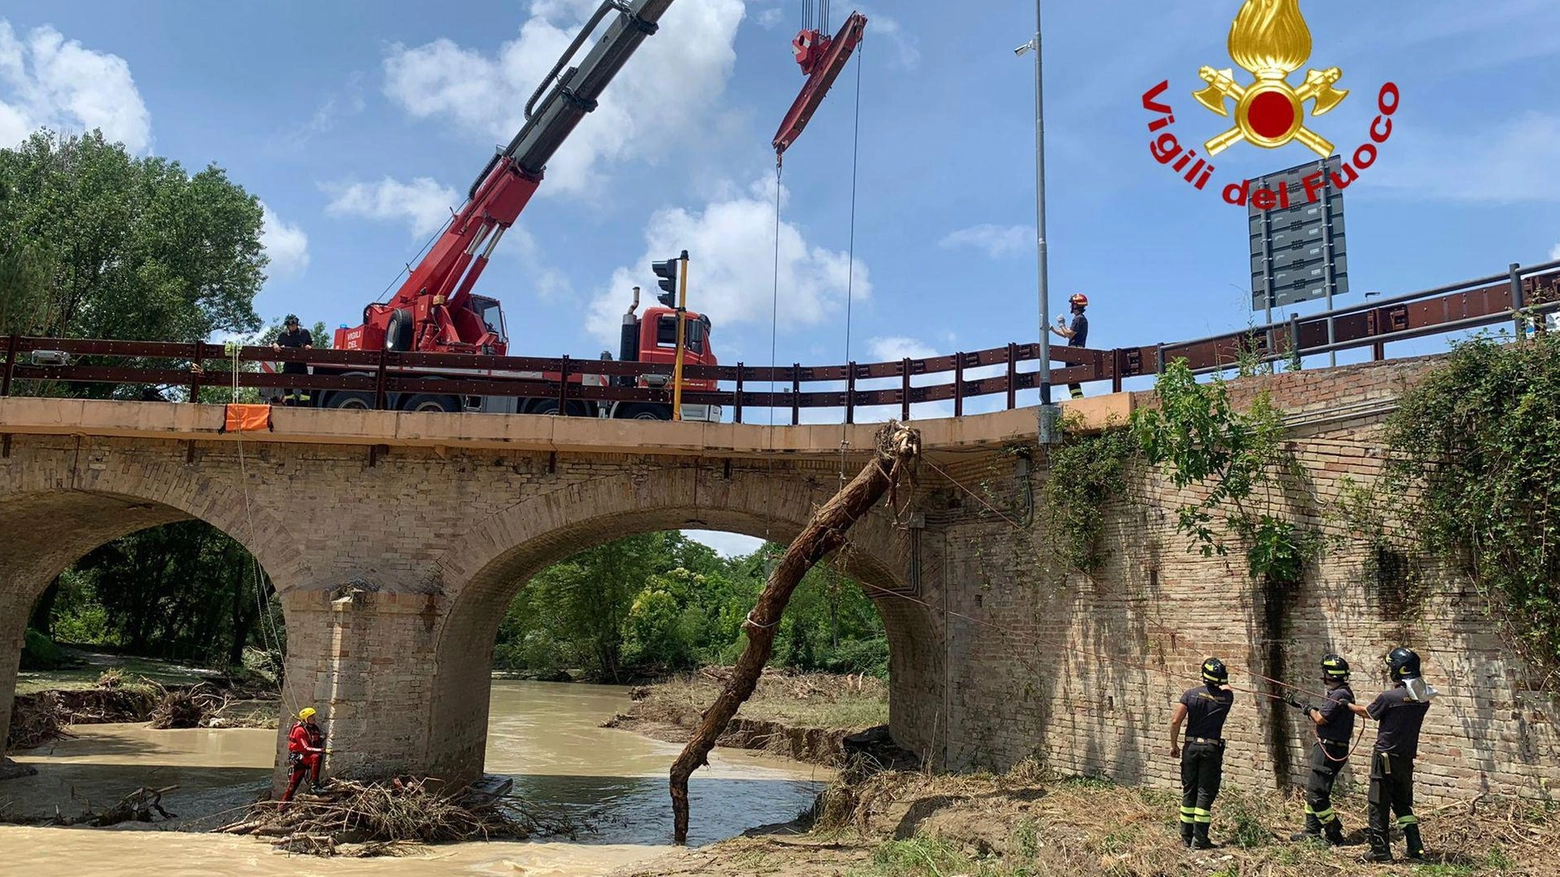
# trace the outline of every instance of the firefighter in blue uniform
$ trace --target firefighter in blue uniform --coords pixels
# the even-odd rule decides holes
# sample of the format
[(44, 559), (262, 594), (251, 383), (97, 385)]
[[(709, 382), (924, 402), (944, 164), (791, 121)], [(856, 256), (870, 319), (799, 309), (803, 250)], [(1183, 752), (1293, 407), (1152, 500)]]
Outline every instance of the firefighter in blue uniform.
[[(1181, 759), (1183, 798), (1180, 810), (1180, 833), (1184, 845), (1197, 849), (1213, 848), (1209, 833), (1211, 826), (1211, 807), (1219, 791), (1225, 747), (1221, 732), (1234, 700), (1234, 694), (1228, 685), (1228, 670), (1218, 658), (1208, 658), (1201, 667), (1204, 685), (1187, 690), (1175, 706), (1170, 729), (1171, 743), (1170, 755)], [(1186, 724), (1185, 748), (1181, 747), (1180, 730), (1183, 720)]]
[(1355, 724), (1354, 695), (1349, 685), (1350, 669), (1346, 659), (1330, 653), (1321, 660), (1322, 680), (1327, 687), (1326, 699), (1320, 707), (1301, 702), (1292, 694), (1286, 702), (1300, 710), (1313, 724), (1316, 735), (1309, 762), (1311, 771), (1306, 784), (1305, 826), (1302, 831), (1292, 835), (1291, 840), (1320, 840), (1324, 837), (1329, 845), (1338, 846), (1343, 844), (1343, 827), (1332, 806), (1332, 790), (1338, 774), (1347, 763)]
[(1407, 858), (1412, 861), (1423, 861), (1425, 854), (1417, 819), (1413, 812), (1413, 770), (1421, 728), (1435, 690), (1423, 680), (1419, 655), (1407, 648), (1397, 646), (1387, 657), (1388, 674), (1393, 685), (1367, 706), (1351, 705), (1351, 711), (1378, 721), (1378, 733), (1373, 751), (1368, 796), (1368, 836), (1370, 848), (1367, 862), (1391, 862), (1389, 814), (1395, 813), (1404, 838)]

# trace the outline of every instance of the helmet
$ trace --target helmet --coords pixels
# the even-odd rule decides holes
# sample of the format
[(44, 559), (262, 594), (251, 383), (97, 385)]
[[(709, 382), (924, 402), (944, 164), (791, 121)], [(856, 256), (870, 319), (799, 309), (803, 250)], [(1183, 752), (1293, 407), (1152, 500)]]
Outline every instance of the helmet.
[(1350, 669), (1346, 660), (1337, 654), (1328, 654), (1321, 661), (1323, 681), (1348, 681), (1350, 674)]
[(294, 314), (288, 314), (284, 320), (284, 325), (295, 325), (299, 323), (299, 318)]
[(1228, 671), (1222, 661), (1216, 658), (1208, 658), (1201, 666), (1202, 677), (1205, 682), (1222, 684), (1228, 681)]
[(1082, 294), (1074, 294), (1069, 299), (1070, 304), (1085, 307), (1088, 305), (1088, 300), (1086, 295)]
[(298, 716), (301, 721), (306, 721), (318, 712), (312, 707), (306, 707), (299, 711)]
[(1412, 650), (1402, 646), (1392, 649), (1387, 658), (1387, 663), (1391, 677), (1394, 681), (1408, 679), (1418, 678), (1422, 675), (1420, 657)]

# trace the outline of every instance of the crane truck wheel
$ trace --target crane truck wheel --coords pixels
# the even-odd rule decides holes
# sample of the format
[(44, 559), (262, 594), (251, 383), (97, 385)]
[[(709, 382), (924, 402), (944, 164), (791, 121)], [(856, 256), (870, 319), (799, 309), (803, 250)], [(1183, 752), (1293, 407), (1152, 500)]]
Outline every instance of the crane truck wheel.
[(638, 403), (624, 406), (618, 413), (618, 419), (666, 421), (671, 420), (671, 413), (669, 407), (658, 405)]
[[(534, 403), (523, 413), (548, 416), (556, 416), (559, 412), (559, 405), (557, 399), (546, 399)], [(578, 402), (569, 402), (566, 409), (568, 417), (584, 417), (589, 415), (585, 406)]]
[(330, 395), (326, 400), (324, 407), (334, 409), (359, 410), (372, 410), (374, 406), (373, 397), (366, 393), (354, 392), (339, 392)]
[(418, 412), (459, 412), (463, 409), (458, 399), (449, 396), (430, 394), (415, 394), (405, 401), (401, 407), (403, 411)]
[(386, 330), (385, 343), (386, 349), (392, 351), (405, 351), (411, 349), (413, 328), (412, 314), (409, 310), (403, 308), (392, 311)]

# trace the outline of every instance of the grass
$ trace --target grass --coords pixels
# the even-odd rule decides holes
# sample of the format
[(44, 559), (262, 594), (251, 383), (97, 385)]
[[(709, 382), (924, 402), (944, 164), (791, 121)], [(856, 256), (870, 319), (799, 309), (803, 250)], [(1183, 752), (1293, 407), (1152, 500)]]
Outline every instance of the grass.
[(216, 675), (213, 671), (185, 666), (177, 663), (155, 659), (86, 651), (62, 646), (67, 656), (74, 660), (79, 666), (43, 671), (24, 671), (18, 674), (16, 693), (20, 695), (31, 694), (46, 690), (80, 690), (94, 688), (105, 670), (118, 668), (126, 677), (142, 677), (166, 685), (192, 684)]

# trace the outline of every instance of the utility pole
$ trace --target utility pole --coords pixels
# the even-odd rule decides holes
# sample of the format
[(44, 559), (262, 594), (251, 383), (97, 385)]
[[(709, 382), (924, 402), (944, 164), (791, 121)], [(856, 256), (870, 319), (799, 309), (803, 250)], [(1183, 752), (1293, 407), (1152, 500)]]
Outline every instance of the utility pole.
[(1036, 193), (1039, 318), (1040, 401), (1039, 416), (1039, 441), (1042, 446), (1055, 442), (1055, 427), (1060, 411), (1052, 402), (1051, 393), (1050, 343), (1048, 283), (1048, 259), (1046, 235), (1043, 99), (1042, 0), (1036, 0), (1036, 32), (1032, 41), (1015, 49), (1015, 54), (1020, 57), (1030, 51), (1035, 53)]

